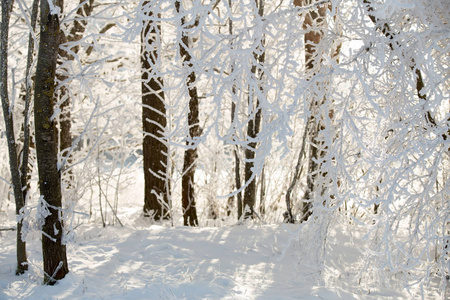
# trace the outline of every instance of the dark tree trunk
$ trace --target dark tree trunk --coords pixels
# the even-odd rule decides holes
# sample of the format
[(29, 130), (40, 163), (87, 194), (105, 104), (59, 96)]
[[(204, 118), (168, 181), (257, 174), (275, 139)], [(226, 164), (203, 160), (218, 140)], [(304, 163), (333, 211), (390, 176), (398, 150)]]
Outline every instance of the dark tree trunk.
[[(59, 101), (62, 101), (59, 106), (60, 110), (59, 121), (59, 149), (61, 157), (64, 161), (64, 165), (63, 168), (67, 167), (67, 165), (72, 163), (72, 159), (70, 157), (70, 149), (72, 145), (71, 124), (72, 124), (71, 117), (71, 98), (68, 90), (66, 86), (61, 86), (59, 92)], [(73, 183), (74, 177), (72, 169), (69, 169), (62, 178), (65, 188), (70, 189), (74, 187)], [(61, 83), (68, 78), (64, 75), (56, 75)], [(63, 55), (62, 54), (61, 57), (68, 58)]]
[(54, 97), (57, 57), (60, 41), (60, 31), (58, 15), (50, 13), (48, 0), (41, 0), (40, 11), (41, 24), (39, 50), (36, 71), (35, 94), (34, 102), (35, 132), (37, 157), (39, 176), (39, 186), (41, 197), (40, 207), (42, 211), (48, 210), (48, 214), (40, 216), (44, 218), (42, 241), (44, 268), (44, 283), (52, 285), (69, 273), (66, 254), (66, 247), (62, 240), (63, 234), (61, 187), (61, 175), (57, 165), (58, 159), (58, 144), (56, 122), (52, 117), (54, 113), (55, 98)]
[[(235, 165), (234, 169), (235, 179), (235, 189), (240, 191), (241, 187), (241, 176), (240, 165), (239, 150), (239, 146), (235, 145), (233, 150)], [(242, 193), (239, 191), (236, 195), (237, 203), (238, 221), (241, 220), (243, 212), (243, 206)], [(236, 103), (232, 99), (231, 114), (231, 124), (234, 124), (235, 120), (237, 116), (236, 111)], [(233, 34), (233, 22), (231, 18), (229, 20), (229, 30), (228, 32), (231, 37)], [(233, 81), (232, 92), (232, 97), (235, 97), (236, 93), (236, 85)], [(228, 0), (228, 4), (231, 9), (232, 4), (231, 0)], [(234, 70), (234, 64), (231, 68), (230, 75)], [(234, 38), (229, 42), (233, 45)], [(229, 205), (228, 209), (231, 209), (231, 200)], [(231, 214), (231, 211), (227, 212), (227, 216)]]
[(195, 166), (196, 164), (197, 153), (196, 149), (189, 149), (185, 151), (184, 158), (183, 172), (182, 185), (182, 202), (184, 225), (187, 226), (198, 226), (198, 220), (197, 216), (196, 207), (194, 185)]
[(303, 169), (302, 164), (303, 164), (302, 160), (305, 155), (306, 143), (306, 139), (308, 132), (308, 126), (310, 118), (308, 118), (305, 125), (302, 138), (301, 147), (298, 158), (294, 174), (290, 185), (286, 193), (286, 197), (285, 199), (287, 211), (284, 214), (284, 223), (294, 223), (295, 219), (293, 213), (292, 214), (291, 194), (301, 174)]
[[(195, 197), (194, 182), (197, 154), (197, 143), (196, 138), (200, 136), (201, 132), (199, 124), (199, 100), (196, 85), (195, 87), (196, 75), (194, 71), (191, 71), (186, 80), (186, 85), (188, 89), (189, 99), (189, 109), (188, 116), (189, 136), (186, 142), (187, 148), (184, 155), (184, 160), (182, 182), (182, 203), (184, 222), (184, 226), (198, 226), (198, 222)], [(191, 55), (189, 51), (189, 37), (185, 31), (183, 31), (179, 47), (180, 49), (180, 55), (183, 59), (183, 67), (188, 70), (192, 70), (193, 65)], [(181, 3), (177, 0), (175, 3), (177, 13), (180, 13), (181, 7)], [(181, 17), (181, 24), (182, 28), (185, 24), (185, 17)]]
[[(257, 193), (256, 184), (256, 177), (252, 178), (253, 174), (254, 163), (255, 153), (257, 142), (250, 142), (245, 150), (245, 170), (244, 168), (245, 175), (244, 179), (246, 183), (248, 183), (244, 191), (243, 204), (243, 211), (244, 219), (253, 218), (255, 202), (256, 202), (256, 191)], [(250, 120), (248, 124), (247, 135), (248, 139), (252, 139), (256, 138), (256, 134), (254, 120)]]
[[(262, 116), (259, 100), (256, 95), (255, 89), (257, 88), (261, 90), (261, 95), (263, 89), (261, 81), (264, 74), (260, 68), (258, 68), (256, 64), (260, 64), (264, 63), (265, 57), (264, 49), (261, 55), (254, 53), (255, 63), (251, 68), (252, 77), (259, 82), (257, 87), (249, 85), (249, 98), (248, 100), (249, 110), (256, 115), (249, 120), (247, 127), (247, 140), (249, 141), (245, 150), (245, 166), (244, 171), (245, 173), (244, 178), (247, 185), (244, 191), (243, 204), (243, 211), (244, 219), (253, 218), (255, 213), (254, 206), (255, 206), (257, 190), (256, 181), (256, 177), (253, 169), (256, 149), (257, 145), (256, 138), (259, 132)], [(255, 0), (258, 10), (258, 14), (261, 18), (264, 14), (264, 0)], [(261, 38), (261, 48), (264, 48), (265, 44), (264, 38)], [(256, 105), (254, 105), (254, 98), (256, 98)]]
[[(235, 165), (234, 169), (235, 177), (235, 186), (236, 190), (240, 190), (241, 188), (241, 180), (240, 165), (239, 150), (239, 146), (235, 145), (233, 152), (234, 154)], [(242, 193), (239, 191), (236, 195), (237, 200), (238, 220), (238, 221), (241, 220), (243, 212), (243, 204)], [(232, 106), (231, 117), (232, 123), (234, 122), (236, 107), (236, 105), (233, 101)], [(233, 86), (233, 94), (235, 94), (236, 90), (235, 86)]]
[(266, 212), (265, 203), (265, 194), (266, 190), (265, 183), (265, 168), (263, 167), (260, 180), (260, 207), (259, 211), (261, 218), (263, 218)]
[[(24, 194), (22, 188), (21, 174), (20, 174), (16, 143), (15, 139), (13, 114), (10, 106), (8, 94), (8, 72), (8, 63), (7, 59), (8, 55), (9, 24), (13, 1), (2, 0), (1, 43), (1, 55), (0, 59), (1, 75), (1, 93), (2, 107), (6, 130), (9, 156), (9, 162), (16, 208), (16, 215), (20, 215), (20, 210), (24, 207), (25, 203)], [(17, 246), (16, 250), (17, 258), (17, 265), (16, 274), (22, 274), (28, 269), (26, 251), (26, 244), (22, 239), (22, 220), (17, 223)]]
[[(60, 108), (61, 112), (59, 120), (60, 124), (60, 129), (59, 136), (60, 140), (59, 149), (62, 155), (67, 158), (67, 162), (69, 163), (72, 161), (68, 157), (69, 153), (68, 152), (72, 144), (71, 127), (71, 101), (68, 90), (65, 86), (61, 86), (61, 91), (60, 98), (65, 100), (60, 104)], [(74, 175), (70, 174), (70, 179)], [(60, 79), (64, 79), (61, 76)]]
[[(169, 189), (167, 181), (168, 149), (165, 140), (164, 134), (167, 121), (163, 87), (163, 79), (157, 75), (158, 70), (157, 68), (159, 56), (158, 51), (161, 30), (160, 25), (155, 23), (149, 19), (145, 19), (141, 37), (141, 54), (142, 86), (142, 118), (144, 135), (143, 144), (143, 155), (145, 186), (144, 215), (152, 217), (156, 220), (166, 219), (170, 219), (169, 201), (168, 197)], [(150, 7), (150, 2), (146, 0), (143, 4), (145, 15), (151, 18), (153, 14)]]
[[(79, 7), (76, 13), (77, 18), (73, 21), (73, 25), (70, 30), (66, 40), (69, 42), (74, 42), (79, 41), (82, 39), (88, 23), (86, 17), (91, 16), (94, 6), (94, 0), (79, 0), (80, 5), (85, 2), (85, 4)], [(71, 49), (75, 54), (79, 53), (80, 45), (74, 45)]]
[(25, 93), (23, 99), (25, 108), (23, 114), (24, 118), (23, 129), (23, 138), (22, 159), (20, 168), (21, 170), (21, 179), (24, 201), (26, 204), (29, 188), (29, 179), (31, 171), (31, 167), (29, 164), (29, 157), (30, 147), (33, 148), (34, 144), (32, 143), (30, 135), (30, 126), (29, 122), (31, 102), (32, 82), (32, 67), (34, 51), (34, 35), (37, 21), (37, 17), (39, 6), (39, 0), (33, 0), (30, 24), (32, 32), (29, 35), (27, 59), (27, 63), (25, 77)]
[(312, 202), (314, 198), (314, 193), (316, 189), (316, 178), (318, 177), (318, 173), (316, 173), (321, 166), (316, 162), (319, 157), (319, 151), (316, 145), (318, 145), (318, 131), (316, 121), (314, 117), (310, 119), (312, 123), (309, 131), (309, 135), (311, 143), (310, 144), (308, 164), (307, 182), (306, 189), (305, 193), (303, 197), (303, 201), (301, 221), (306, 222), (312, 213)]

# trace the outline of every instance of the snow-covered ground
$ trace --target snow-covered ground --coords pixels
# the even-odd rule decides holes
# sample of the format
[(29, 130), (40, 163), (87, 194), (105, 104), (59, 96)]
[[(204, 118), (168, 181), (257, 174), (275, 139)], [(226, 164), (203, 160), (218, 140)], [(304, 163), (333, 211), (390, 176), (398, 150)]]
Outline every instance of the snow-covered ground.
[[(264, 224), (260, 222), (236, 225), (225, 222), (220, 226), (192, 228), (180, 226), (178, 221), (173, 227), (169, 222), (157, 226), (141, 218), (141, 180), (137, 178), (134, 183), (121, 192), (121, 204), (118, 211), (118, 215), (124, 226), (117, 224), (103, 227), (96, 210), (91, 219), (80, 219), (80, 225), (75, 229), (76, 237), (67, 245), (67, 251), (70, 273), (55, 286), (43, 286), (42, 260), (40, 236), (36, 230), (30, 231), (26, 238), (30, 267), (30, 271), (21, 276), (15, 276), (15, 245), (16, 231), (0, 231), (0, 299), (206, 299), (371, 299), (420, 299), (420, 291), (404, 287), (399, 280), (389, 278), (390, 286), (383, 285), (375, 274), (360, 274), (364, 246), (360, 243), (363, 232), (347, 222), (332, 220), (328, 227), (329, 234), (324, 245), (321, 241), (319, 226), (312, 224)], [(425, 299), (441, 299), (438, 292), (438, 282), (424, 290)], [(1, 225), (13, 226), (14, 212), (10, 204), (8, 208), (9, 221), (3, 216)]]
[[(123, 228), (119, 226), (103, 228), (97, 224), (91, 224), (79, 229), (80, 233), (76, 242), (68, 246), (70, 274), (57, 285), (52, 287), (42, 285), (41, 256), (38, 240), (29, 244), (29, 259), (32, 264), (31, 271), (20, 277), (14, 276), (15, 264), (15, 232), (2, 233), (0, 251), (0, 299), (7, 299), (382, 299), (408, 299), (408, 294), (392, 290), (378, 291), (371, 294), (351, 283), (354, 278), (349, 274), (341, 274), (333, 279), (327, 275), (328, 281), (315, 268), (311, 268), (299, 263), (295, 243), (288, 244), (295, 226), (271, 225), (252, 225), (200, 228), (128, 225)], [(345, 264), (357, 258), (357, 250), (341, 248), (341, 253), (336, 253), (336, 259), (346, 256), (347, 261), (340, 261)]]
[[(70, 272), (66, 278), (54, 287), (42, 285), (41, 256), (39, 241), (28, 242), (31, 270), (23, 276), (15, 277), (15, 232), (5, 232), (1, 233), (0, 256), (0, 299), (306, 299), (410, 299), (415, 298), (400, 288), (373, 289), (357, 284), (357, 273), (350, 273), (358, 259), (360, 254), (351, 244), (336, 246), (331, 256), (326, 260), (323, 270), (299, 258), (301, 243), (292, 239), (297, 225), (251, 225), (199, 228), (173, 227), (154, 225), (146, 226), (137, 222), (124, 227), (114, 226), (102, 228), (100, 224), (88, 224), (81, 227), (76, 241), (68, 246)], [(432, 293), (426, 299), (439, 299), (438, 294)], [(310, 249), (312, 253), (318, 250)]]

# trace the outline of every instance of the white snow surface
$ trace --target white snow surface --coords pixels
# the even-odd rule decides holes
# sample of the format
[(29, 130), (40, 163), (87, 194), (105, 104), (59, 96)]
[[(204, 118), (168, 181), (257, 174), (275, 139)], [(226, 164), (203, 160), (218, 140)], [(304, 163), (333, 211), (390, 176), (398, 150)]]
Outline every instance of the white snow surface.
[[(372, 293), (346, 281), (354, 280), (350, 274), (341, 274), (335, 278), (326, 280), (310, 266), (300, 264), (295, 249), (295, 242), (288, 245), (296, 225), (251, 225), (199, 228), (128, 225), (122, 228), (117, 226), (102, 227), (97, 224), (87, 224), (83, 229), (76, 242), (68, 246), (68, 252), (70, 273), (55, 286), (42, 286), (41, 255), (38, 242), (29, 244), (29, 258), (32, 265), (29, 272), (19, 277), (14, 275), (15, 265), (15, 232), (2, 233), (0, 251), (0, 299), (306, 299), (407, 299), (409, 294), (388, 290)], [(353, 249), (342, 247), (336, 254), (336, 259), (345, 258), (349, 264), (359, 254)]]
[[(103, 228), (98, 224), (84, 224), (76, 242), (68, 245), (68, 253), (70, 273), (55, 286), (42, 285), (42, 260), (39, 242), (28, 243), (30, 271), (21, 276), (15, 276), (15, 232), (2, 233), (0, 248), (0, 299), (305, 299), (413, 299), (406, 290), (398, 289), (371, 290), (357, 284), (356, 273), (351, 273), (351, 267), (358, 259), (359, 251), (350, 246), (336, 247), (333, 257), (326, 261), (324, 270), (320, 272), (313, 266), (298, 259), (299, 243), (295, 240), (291, 241), (296, 225), (250, 225), (219, 227), (195, 228), (129, 224), (124, 227), (114, 226)], [(438, 294), (430, 295), (430, 299), (438, 298)]]
[[(315, 240), (319, 240), (313, 223), (302, 224), (266, 224), (252, 221), (242, 225), (200, 220), (201, 224), (214, 224), (218, 226), (189, 228), (181, 226), (179, 218), (172, 227), (170, 222), (154, 224), (142, 218), (141, 179), (122, 191), (118, 215), (124, 226), (117, 224), (103, 227), (96, 211), (90, 219), (79, 219), (80, 226), (74, 226), (76, 235), (67, 245), (67, 254), (70, 273), (54, 286), (43, 285), (42, 255), (39, 231), (31, 231), (26, 235), (29, 271), (20, 276), (15, 276), (16, 262), (15, 252), (16, 242), (16, 231), (0, 231), (0, 299), (210, 299), (299, 299), (303, 300), (326, 299), (420, 299), (420, 291), (405, 287), (393, 277), (388, 279), (389, 285), (382, 283), (374, 273), (361, 275), (360, 271), (365, 248), (360, 242), (365, 233), (353, 225), (337, 220), (331, 221), (322, 256)], [(434, 287), (424, 291), (425, 299), (441, 299), (436, 282)], [(12, 204), (8, 207), (9, 223), (1, 222), (2, 226), (13, 227), (14, 213)], [(86, 203), (79, 203), (80, 207), (88, 207)], [(361, 281), (361, 277), (370, 279)]]

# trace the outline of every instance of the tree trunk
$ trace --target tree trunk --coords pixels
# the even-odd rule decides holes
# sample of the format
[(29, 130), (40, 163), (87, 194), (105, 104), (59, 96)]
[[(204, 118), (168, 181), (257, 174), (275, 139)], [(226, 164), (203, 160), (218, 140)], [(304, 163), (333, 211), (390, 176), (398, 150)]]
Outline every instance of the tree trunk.
[[(320, 131), (324, 129), (320, 115), (320, 108), (323, 103), (324, 99), (317, 99), (311, 98), (311, 116), (307, 125), (310, 144), (309, 149), (307, 183), (306, 190), (303, 199), (301, 222), (307, 221), (312, 212), (312, 202), (315, 196), (315, 191), (317, 190), (316, 183), (318, 176), (324, 176), (320, 173), (321, 165), (318, 161), (326, 154), (321, 148), (322, 142), (318, 139)], [(306, 12), (303, 28), (306, 32), (304, 37), (305, 49), (305, 70), (308, 81), (314, 76), (321, 64), (321, 53), (316, 50), (322, 39), (324, 33), (322, 29), (326, 26), (326, 11), (330, 6), (327, 4), (322, 4), (312, 8)], [(318, 0), (294, 0), (294, 6), (306, 6), (311, 5)]]
[(30, 147), (34, 147), (31, 140), (30, 133), (30, 123), (29, 119), (30, 115), (31, 99), (31, 95), (33, 83), (32, 76), (32, 67), (34, 52), (34, 34), (36, 26), (39, 4), (39, 0), (33, 0), (30, 24), (32, 32), (29, 35), (27, 59), (27, 63), (25, 75), (25, 93), (23, 97), (24, 105), (24, 110), (23, 114), (24, 118), (23, 129), (23, 138), (22, 159), (20, 168), (21, 172), (21, 179), (24, 202), (26, 203), (29, 189), (29, 179), (31, 171), (31, 167), (29, 164), (29, 157)]
[[(235, 186), (236, 190), (240, 190), (241, 188), (241, 177), (239, 152), (239, 146), (235, 144), (233, 151), (235, 163), (234, 171), (235, 179)], [(242, 193), (239, 191), (236, 196), (237, 200), (238, 220), (238, 221), (241, 220), (243, 212), (243, 204)], [(234, 123), (236, 107), (236, 105), (233, 101), (232, 105), (231, 116), (231, 123)], [(233, 84), (233, 94), (237, 93), (236, 92), (236, 88)]]
[(42, 243), (44, 267), (44, 283), (52, 285), (69, 273), (66, 254), (66, 247), (62, 240), (64, 232), (63, 232), (61, 188), (61, 175), (57, 165), (58, 161), (58, 144), (56, 122), (53, 118), (55, 101), (54, 95), (55, 85), (55, 75), (60, 38), (60, 31), (58, 15), (51, 13), (48, 0), (41, 0), (40, 11), (41, 24), (39, 50), (36, 71), (35, 94), (35, 106), (34, 110), (36, 146), (39, 178), (39, 187), (41, 196), (40, 209), (42, 213), (40, 217), (44, 218), (44, 224), (42, 230)]
[[(184, 160), (182, 182), (182, 203), (184, 222), (184, 226), (198, 226), (194, 186), (194, 179), (197, 155), (197, 143), (196, 138), (200, 136), (201, 132), (199, 124), (199, 102), (197, 90), (195, 85), (196, 75), (194, 71), (191, 71), (186, 80), (186, 85), (188, 89), (189, 99), (188, 125), (189, 127), (189, 136), (186, 142), (187, 148), (184, 155)], [(191, 55), (189, 51), (189, 37), (183, 29), (180, 46), (180, 55), (183, 59), (183, 67), (188, 70), (192, 70), (193, 65)], [(180, 13), (181, 4), (178, 0), (175, 3), (177, 13)], [(181, 17), (181, 24), (182, 28), (185, 24), (185, 17)]]
[[(144, 177), (145, 181), (144, 215), (152, 217), (156, 220), (166, 219), (170, 219), (167, 178), (168, 154), (168, 148), (164, 138), (167, 121), (163, 87), (163, 79), (157, 76), (158, 70), (158, 65), (161, 29), (159, 24), (155, 24), (151, 19), (145, 19), (141, 37), (141, 68), (142, 72), (141, 76), (142, 80), (142, 118), (144, 135), (143, 144)], [(150, 1), (145, 1), (143, 5), (145, 15), (151, 18), (153, 14), (150, 7)]]
[[(257, 193), (256, 185), (256, 181), (253, 173), (255, 153), (257, 144), (256, 142), (250, 142), (245, 150), (245, 181), (248, 185), (246, 187), (244, 191), (243, 206), (243, 211), (244, 219), (253, 218), (254, 208), (255, 203), (256, 199), (256, 191)], [(250, 120), (248, 124), (247, 133), (248, 139), (251, 140), (255, 139), (259, 128), (255, 128), (255, 120)], [(259, 102), (257, 105), (258, 113), (259, 111)]]
[[(239, 156), (239, 146), (236, 144), (233, 150), (235, 164), (234, 168), (235, 186), (236, 191), (241, 189), (240, 159)], [(243, 214), (243, 210), (242, 193), (239, 191), (236, 195), (237, 203), (238, 221), (241, 220), (242, 214)], [(236, 116), (237, 116), (236, 111), (236, 104), (232, 99), (231, 114), (231, 124), (234, 124)], [(233, 34), (233, 22), (231, 18), (229, 20), (229, 28), (228, 26), (229, 31), (229, 35), (232, 36)], [(232, 92), (232, 97), (236, 96), (236, 85), (233, 81)], [(228, 4), (231, 9), (232, 4), (231, 0), (228, 0)], [(230, 75), (234, 70), (234, 63), (231, 67)], [(230, 40), (231, 45), (233, 45), (234, 38)], [(231, 209), (230, 204), (230, 200), (229, 202), (228, 209)], [(231, 211), (228, 212), (227, 215), (231, 215)]]
[[(247, 128), (247, 139), (249, 142), (245, 150), (245, 182), (247, 185), (244, 191), (243, 208), (244, 219), (253, 218), (255, 212), (254, 208), (256, 200), (257, 189), (256, 182), (256, 174), (254, 174), (254, 162), (256, 149), (257, 145), (256, 138), (259, 132), (262, 117), (260, 105), (259, 101), (254, 90), (257, 87), (251, 87), (249, 84), (249, 96), (248, 103), (250, 112), (255, 114), (254, 118), (249, 120)], [(255, 78), (258, 76), (258, 88), (262, 91), (261, 81), (263, 76), (263, 72), (256, 64), (260, 64), (264, 63), (265, 55), (264, 51), (259, 55), (254, 53), (255, 60), (255, 65), (253, 65), (251, 71)], [(255, 0), (258, 11), (258, 14), (261, 18), (264, 14), (264, 0)], [(260, 47), (263, 48), (265, 43), (264, 38), (262, 38)], [(256, 98), (256, 106), (254, 106), (254, 98)]]
[[(1, 93), (2, 107), (6, 130), (7, 141), (8, 143), (9, 161), (16, 208), (16, 216), (18, 217), (22, 208), (24, 207), (25, 201), (23, 192), (17, 152), (14, 130), (14, 124), (12, 108), (10, 106), (8, 92), (8, 60), (9, 24), (13, 1), (2, 0), (1, 43), (1, 55), (0, 59), (1, 75)], [(18, 275), (23, 273), (28, 269), (26, 251), (26, 244), (22, 239), (22, 221), (20, 220), (17, 224), (17, 246), (16, 250), (17, 258), (17, 265), (16, 274)]]
[(259, 211), (261, 218), (263, 218), (266, 212), (265, 203), (265, 193), (266, 189), (265, 184), (265, 168), (263, 167), (260, 180), (260, 207)]
[(301, 147), (298, 158), (294, 174), (290, 185), (286, 193), (286, 197), (285, 199), (287, 211), (284, 214), (284, 223), (294, 223), (295, 219), (293, 213), (292, 214), (291, 194), (301, 174), (303, 169), (302, 164), (302, 160), (305, 155), (306, 143), (306, 139), (308, 132), (308, 126), (310, 118), (308, 117), (306, 121), (305, 126), (302, 137)]

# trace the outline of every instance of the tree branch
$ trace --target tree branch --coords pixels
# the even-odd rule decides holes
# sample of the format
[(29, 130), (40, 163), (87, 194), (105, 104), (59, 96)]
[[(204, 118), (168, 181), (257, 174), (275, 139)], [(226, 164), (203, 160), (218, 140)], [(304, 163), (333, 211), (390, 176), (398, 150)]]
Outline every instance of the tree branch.
[[(375, 17), (372, 13), (374, 10), (371, 4), (371, 0), (363, 0), (364, 4), (366, 4), (367, 8), (368, 15), (371, 21), (376, 25), (376, 29), (381, 31), (388, 39), (393, 41), (398, 48), (402, 47), (399, 42), (394, 40), (396, 33), (393, 33), (388, 24), (386, 23), (379, 24), (380, 20)], [(416, 85), (415, 89), (419, 98), (427, 102), (427, 96), (425, 93), (421, 93), (424, 87), (424, 82), (422, 74), (420, 70), (415, 63), (414, 59), (411, 59), (412, 64), (410, 67), (412, 71), (416, 74)], [(427, 123), (429, 123), (433, 127), (437, 127), (437, 123), (429, 110), (425, 112), (424, 117)], [(394, 46), (392, 42), (389, 42), (389, 48), (394, 51)], [(447, 133), (443, 133), (442, 136), (444, 140), (447, 140)]]

